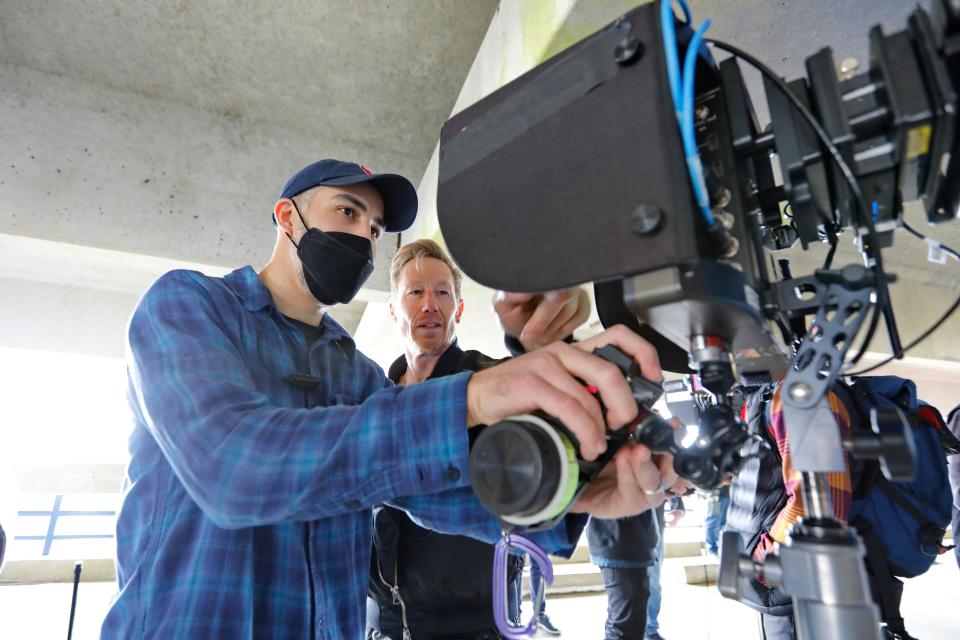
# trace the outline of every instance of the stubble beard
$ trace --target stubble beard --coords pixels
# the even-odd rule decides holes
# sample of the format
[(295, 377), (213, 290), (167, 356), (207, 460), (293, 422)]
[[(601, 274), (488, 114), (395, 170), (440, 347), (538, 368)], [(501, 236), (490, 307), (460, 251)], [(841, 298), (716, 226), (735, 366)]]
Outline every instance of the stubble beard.
[(443, 338), (438, 340), (431, 339), (427, 340), (418, 340), (411, 330), (410, 341), (420, 355), (431, 356), (440, 356), (449, 346), (453, 340), (453, 334), (449, 327), (446, 327)]

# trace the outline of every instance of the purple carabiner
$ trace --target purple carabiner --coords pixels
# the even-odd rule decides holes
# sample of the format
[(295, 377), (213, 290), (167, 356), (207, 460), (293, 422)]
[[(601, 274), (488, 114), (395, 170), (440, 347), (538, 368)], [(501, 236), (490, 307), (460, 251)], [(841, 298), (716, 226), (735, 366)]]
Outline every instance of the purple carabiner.
[[(537, 631), (540, 608), (546, 585), (552, 584), (554, 577), (552, 563), (546, 553), (534, 542), (520, 535), (505, 533), (496, 546), (493, 571), (493, 590), (494, 618), (498, 631), (509, 640), (524, 640), (534, 635)], [(538, 602), (533, 603), (533, 618), (524, 626), (515, 626), (508, 616), (508, 605), (506, 589), (507, 583), (507, 557), (510, 549), (518, 549), (527, 553), (533, 562), (538, 563), (545, 584), (539, 591)]]

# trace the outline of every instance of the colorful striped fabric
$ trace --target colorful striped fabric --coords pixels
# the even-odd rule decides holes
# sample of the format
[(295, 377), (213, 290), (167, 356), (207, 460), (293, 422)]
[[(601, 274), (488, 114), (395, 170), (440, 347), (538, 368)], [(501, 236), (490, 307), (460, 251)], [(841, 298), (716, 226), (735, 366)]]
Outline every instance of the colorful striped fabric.
[[(790, 453), (788, 447), (786, 426), (784, 422), (783, 405), (780, 384), (775, 391), (768, 408), (769, 418), (766, 422), (770, 433), (777, 445), (782, 464), (782, 470), (787, 498), (787, 502), (768, 533), (764, 532), (754, 552), (756, 558), (761, 559), (774, 549), (774, 544), (784, 542), (790, 527), (804, 515), (804, 508), (801, 485), (801, 473), (792, 466)], [(847, 465), (847, 472), (827, 474), (827, 481), (830, 488), (831, 500), (835, 517), (844, 522), (847, 522), (852, 496), (851, 476), (849, 472), (849, 458), (846, 452), (844, 454)], [(830, 407), (839, 427), (842, 440), (850, 437), (851, 421), (848, 411), (837, 395), (831, 392), (828, 397)]]

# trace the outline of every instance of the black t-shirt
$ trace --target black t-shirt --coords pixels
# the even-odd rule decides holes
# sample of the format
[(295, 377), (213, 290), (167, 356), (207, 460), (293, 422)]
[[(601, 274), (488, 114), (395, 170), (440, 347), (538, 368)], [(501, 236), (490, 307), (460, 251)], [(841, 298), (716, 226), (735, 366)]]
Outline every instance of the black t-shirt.
[(306, 323), (288, 316), (285, 316), (301, 333), (304, 337), (308, 346), (318, 339), (323, 334), (323, 330), (321, 326), (313, 325)]

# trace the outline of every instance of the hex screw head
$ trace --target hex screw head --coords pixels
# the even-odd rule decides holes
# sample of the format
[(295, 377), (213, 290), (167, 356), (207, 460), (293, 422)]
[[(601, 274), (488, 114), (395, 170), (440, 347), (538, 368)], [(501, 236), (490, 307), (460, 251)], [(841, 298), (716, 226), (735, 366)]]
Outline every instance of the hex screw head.
[(789, 387), (788, 394), (794, 401), (801, 402), (811, 397), (813, 392), (812, 388), (808, 383), (802, 382), (796, 382)]
[(644, 47), (641, 41), (634, 37), (626, 37), (618, 44), (614, 52), (616, 62), (623, 66), (632, 64), (638, 60), (644, 54)]
[(661, 210), (655, 205), (651, 203), (643, 203), (636, 207), (631, 215), (631, 228), (633, 232), (639, 235), (648, 235), (657, 231), (662, 221), (663, 216)]

